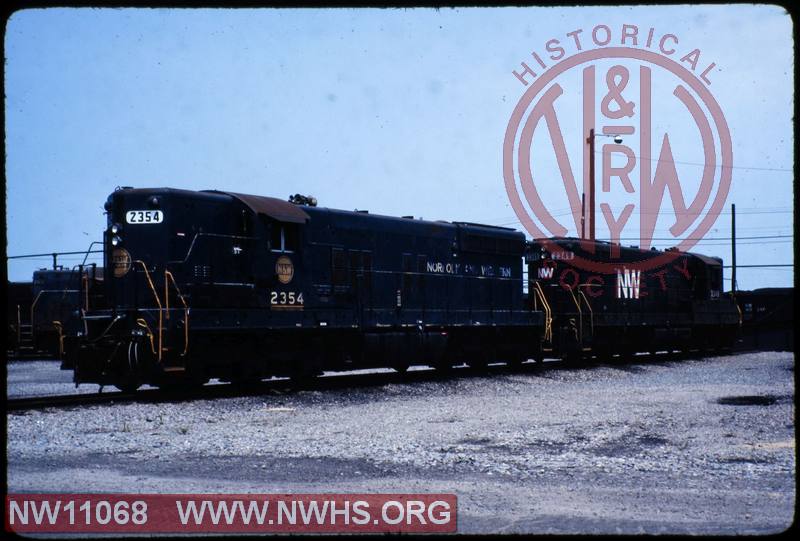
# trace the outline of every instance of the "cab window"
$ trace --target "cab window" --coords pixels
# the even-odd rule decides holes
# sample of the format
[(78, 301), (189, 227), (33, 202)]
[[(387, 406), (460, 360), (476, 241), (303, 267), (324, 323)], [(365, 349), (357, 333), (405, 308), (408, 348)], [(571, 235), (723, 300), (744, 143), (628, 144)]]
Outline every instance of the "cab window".
[(299, 246), (299, 233), (298, 226), (293, 224), (273, 223), (270, 229), (270, 250), (274, 252), (293, 252), (297, 250)]

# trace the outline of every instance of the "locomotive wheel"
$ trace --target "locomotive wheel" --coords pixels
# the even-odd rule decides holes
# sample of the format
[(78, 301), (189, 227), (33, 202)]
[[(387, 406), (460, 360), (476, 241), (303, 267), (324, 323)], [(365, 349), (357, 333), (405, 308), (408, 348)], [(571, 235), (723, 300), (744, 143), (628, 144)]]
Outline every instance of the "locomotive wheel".
[(168, 379), (163, 379), (155, 383), (158, 388), (166, 391), (197, 390), (201, 388), (211, 380), (203, 374), (190, 374), (187, 376), (182, 378)]
[[(118, 372), (116, 375), (113, 385), (120, 390), (124, 392), (135, 392), (142, 384), (140, 370), (141, 370), (140, 357), (141, 347), (137, 341), (131, 340), (127, 344), (123, 343), (118, 344), (115, 353), (119, 353), (119, 360), (116, 364)], [(114, 356), (112, 353), (112, 360)]]
[(314, 384), (318, 375), (322, 373), (318, 373), (311, 371), (297, 371), (290, 376), (291, 385), (295, 389), (304, 389), (311, 388)]
[(471, 368), (477, 370), (483, 370), (487, 368), (488, 364), (487, 360), (483, 359), (479, 359), (477, 360), (473, 360), (467, 361), (467, 365)]
[(399, 363), (391, 367), (398, 373), (406, 373), (409, 367), (409, 364), (405, 363)]
[(434, 369), (441, 374), (448, 374), (452, 372), (453, 368), (453, 360), (445, 358), (439, 362), (433, 365)]
[(576, 352), (569, 352), (571, 353), (561, 355), (561, 361), (566, 365), (570, 367), (579, 367), (581, 364), (581, 357), (580, 353)]

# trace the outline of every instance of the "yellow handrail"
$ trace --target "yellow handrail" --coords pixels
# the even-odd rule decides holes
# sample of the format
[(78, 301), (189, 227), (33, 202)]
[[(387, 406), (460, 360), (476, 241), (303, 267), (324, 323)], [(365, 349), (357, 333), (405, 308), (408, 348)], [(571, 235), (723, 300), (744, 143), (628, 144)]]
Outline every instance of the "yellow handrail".
[(165, 292), (167, 312), (167, 318), (169, 313), (169, 304), (168, 281), (171, 281), (177, 292), (179, 298), (184, 307), (184, 349), (180, 356), (185, 356), (188, 351), (189, 337), (189, 308), (171, 272), (165, 269)]
[(546, 341), (552, 342), (552, 311), (542, 289), (540, 284), (537, 282), (533, 282), (535, 287), (534, 291), (539, 299), (541, 300), (545, 313), (545, 330), (544, 337)]
[(60, 321), (55, 320), (52, 322), (58, 333), (59, 345), (59, 359), (63, 358), (63, 350), (64, 352), (63, 343), (64, 338), (62, 330), (62, 325)]
[(32, 340), (33, 338), (35, 324), (34, 326), (34, 313), (35, 307), (38, 301), (41, 296), (46, 290), (40, 290), (34, 299), (33, 303), (31, 304), (30, 313), (31, 337)]
[(149, 339), (151, 347), (151, 350), (155, 356), (156, 352), (154, 344), (154, 339), (153, 334), (147, 323), (142, 317), (136, 320), (137, 325), (146, 329), (147, 335)]
[(578, 337), (579, 344), (582, 346), (583, 342), (582, 325), (582, 312), (579, 301), (577, 299), (572, 289), (573, 288), (567, 288), (570, 293), (573, 300), (576, 306), (578, 313), (579, 318), (578, 319), (579, 322)]
[(82, 275), (82, 285), (84, 289), (85, 301), (85, 310), (88, 311), (89, 309), (89, 301), (88, 290), (89, 284), (88, 279), (88, 275), (84, 272)]
[(35, 308), (41, 296), (45, 293), (58, 293), (62, 294), (69, 293), (79, 293), (79, 290), (72, 289), (56, 290), (48, 290), (44, 289), (39, 291), (34, 300), (31, 306), (30, 311), (30, 316), (31, 332), (33, 337), (34, 325), (34, 316)]
[(145, 273), (148, 283), (153, 294), (159, 309), (158, 324), (158, 346), (157, 359), (160, 364), (162, 357), (162, 345), (163, 323), (162, 318), (163, 308), (148, 270), (145, 263), (141, 260), (134, 260), (134, 263), (137, 263), (141, 265)]
[(593, 311), (588, 299), (583, 291), (579, 290), (579, 292), (581, 296), (585, 302), (590, 314), (590, 324), (592, 335), (592, 337), (594, 332), (593, 323)]

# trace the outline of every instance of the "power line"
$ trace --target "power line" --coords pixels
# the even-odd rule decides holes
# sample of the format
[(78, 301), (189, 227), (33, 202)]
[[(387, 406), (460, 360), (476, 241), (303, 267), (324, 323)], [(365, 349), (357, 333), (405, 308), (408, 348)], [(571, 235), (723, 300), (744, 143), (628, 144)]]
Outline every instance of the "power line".
[[(733, 169), (753, 170), (762, 171), (790, 172), (794, 171), (792, 169), (751, 166), (737, 166), (729, 165), (728, 168)], [(660, 163), (671, 163), (706, 167), (706, 163), (680, 161), (678, 160), (661, 160), (657, 158), (647, 158), (648, 161)], [(723, 164), (715, 164), (714, 168), (717, 169), (723, 167)], [(632, 156), (639, 160), (645, 159), (640, 156), (634, 155)], [(594, 154), (603, 154), (602, 150), (596, 150)]]
[[(712, 237), (708, 238), (702, 237), (697, 238), (686, 238), (682, 239), (674, 238), (653, 238), (648, 240), (655, 241), (657, 240), (662, 241), (672, 241), (679, 240), (683, 241), (687, 240), (698, 241), (711, 241), (732, 240), (732, 237)], [(761, 236), (736, 236), (737, 240), (753, 240), (776, 239), (793, 238), (793, 235), (763, 235)], [(632, 237), (624, 237), (619, 240), (639, 240), (638, 238)]]
[[(793, 267), (793, 264), (761, 264), (759, 265), (737, 265), (737, 269), (740, 268), (780, 268)], [(723, 268), (732, 268), (732, 266), (723, 266)]]
[[(762, 210), (764, 211), (737, 212), (737, 214), (751, 215), (774, 214), (788, 214), (793, 213), (793, 210)], [(517, 220), (508, 222), (487, 224), (500, 227), (517, 226), (522, 224), (522, 220)], [(662, 214), (657, 212), (644, 212), (634, 211), (630, 214), (638, 216), (647, 215), (657, 215)], [(764, 228), (781, 227), (774, 225), (762, 225), (758, 226), (752, 226), (744, 229), (760, 229)], [(555, 218), (572, 215), (571, 211), (550, 214)], [(724, 211), (719, 213), (719, 215), (729, 215), (730, 211)]]

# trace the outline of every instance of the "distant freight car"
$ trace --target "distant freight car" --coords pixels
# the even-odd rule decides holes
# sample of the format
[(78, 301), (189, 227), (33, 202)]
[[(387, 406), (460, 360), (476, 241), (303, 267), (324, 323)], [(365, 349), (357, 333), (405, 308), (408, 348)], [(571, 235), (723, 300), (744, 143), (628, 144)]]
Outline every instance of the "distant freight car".
[(542, 315), (526, 308), (523, 297), (522, 272), (525, 236), (511, 229), (457, 222), (437, 222), (315, 207), (313, 199), (296, 196), (289, 202), (267, 197), (212, 191), (164, 189), (121, 189), (111, 194), (105, 204), (109, 223), (105, 233), (106, 295), (108, 309), (88, 309), (83, 318), (87, 332), (69, 337), (64, 369), (74, 369), (76, 382), (110, 383), (127, 390), (143, 383), (204, 382), (210, 377), (244, 381), (275, 375), (302, 377), (332, 370), (387, 366), (402, 370), (415, 363), (447, 368), (465, 361), (479, 366), (493, 361), (521, 362), (540, 355)]
[(91, 305), (95, 306), (104, 301), (102, 295), (98, 295), (98, 286), (102, 281), (102, 269), (93, 264), (87, 266), (79, 265), (72, 269), (66, 269), (60, 266), (52, 269), (41, 269), (34, 272), (32, 282), (8, 282), (8, 342), (7, 353), (10, 358), (60, 358), (63, 352), (63, 338), (66, 334), (77, 335), (83, 327), (82, 313)]
[(32, 289), (33, 299), (30, 310), (31, 338), (34, 349), (57, 358), (61, 357), (63, 347), (62, 340), (65, 333), (73, 334), (79, 331), (82, 325), (81, 311), (85, 311), (90, 307), (90, 299), (97, 297), (97, 285), (103, 281), (103, 269), (93, 264), (86, 266), (79, 265), (71, 269), (60, 267), (53, 269), (42, 269), (34, 272)]
[(742, 330), (742, 339), (738, 347), (745, 350), (782, 351), (794, 351), (794, 288), (762, 288), (750, 291), (739, 291), (735, 292), (735, 298), (741, 310), (743, 319)]
[[(545, 351), (563, 358), (620, 355), (627, 356), (639, 352), (687, 350), (719, 350), (732, 348), (740, 326), (740, 315), (734, 301), (722, 294), (722, 259), (697, 254), (672, 251), (647, 250), (573, 238), (555, 238), (531, 243), (527, 254), (530, 298), (534, 308), (545, 310), (547, 319)], [(668, 262), (651, 269), (646, 268), (656, 257)], [(581, 260), (590, 260), (592, 265), (576, 265)]]
[(30, 334), (30, 326), (28, 322), (28, 316), (33, 297), (31, 282), (7, 282), (7, 354), (9, 358), (16, 358), (31, 350), (32, 346), (28, 345)]

